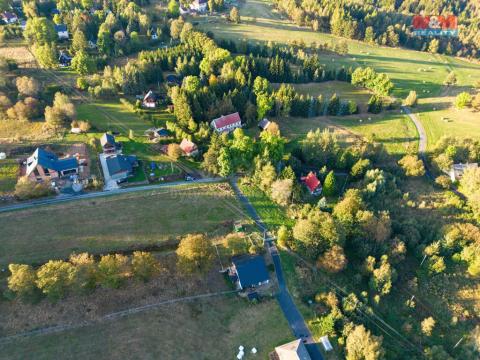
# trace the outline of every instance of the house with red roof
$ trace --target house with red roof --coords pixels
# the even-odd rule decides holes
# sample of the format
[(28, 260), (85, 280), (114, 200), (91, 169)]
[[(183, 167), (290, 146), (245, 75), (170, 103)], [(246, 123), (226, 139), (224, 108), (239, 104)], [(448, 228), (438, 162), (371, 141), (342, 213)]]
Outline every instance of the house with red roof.
[(188, 156), (196, 156), (198, 153), (198, 148), (196, 144), (191, 141), (187, 139), (183, 139), (181, 143), (180, 142), (180, 147), (185, 155)]
[(238, 112), (224, 116), (223, 115), (220, 117), (211, 121), (211, 126), (215, 131), (219, 133), (228, 132), (228, 133), (242, 126), (241, 121), (241, 119)]
[(322, 186), (320, 181), (314, 172), (311, 171), (307, 176), (301, 178), (301, 179), (309, 190), (312, 195), (320, 195), (322, 191)]

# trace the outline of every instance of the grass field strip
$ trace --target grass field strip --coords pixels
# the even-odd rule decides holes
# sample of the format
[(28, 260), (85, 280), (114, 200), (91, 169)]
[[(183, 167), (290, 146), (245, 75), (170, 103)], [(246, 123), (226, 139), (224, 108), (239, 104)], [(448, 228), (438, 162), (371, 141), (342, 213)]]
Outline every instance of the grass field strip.
[(61, 325), (37, 329), (0, 338), (0, 343), (6, 343), (21, 338), (42, 335), (46, 335), (84, 327), (101, 323), (107, 321), (115, 320), (127, 316), (147, 311), (162, 306), (181, 302), (185, 302), (220, 296), (224, 296), (234, 294), (238, 292), (238, 290), (229, 290), (227, 291), (223, 291), (212, 293), (207, 293), (196, 295), (165, 300), (163, 301), (123, 310), (105, 315), (98, 320), (94, 321), (88, 321), (72, 324)]

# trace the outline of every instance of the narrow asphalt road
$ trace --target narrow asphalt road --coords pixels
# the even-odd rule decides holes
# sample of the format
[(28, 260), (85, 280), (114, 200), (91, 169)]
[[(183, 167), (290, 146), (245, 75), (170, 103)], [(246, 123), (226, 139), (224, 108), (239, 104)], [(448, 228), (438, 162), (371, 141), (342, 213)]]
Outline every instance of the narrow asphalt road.
[(421, 160), (423, 161), (425, 170), (425, 174), (430, 180), (434, 181), (435, 179), (429, 169), (426, 156), (427, 144), (427, 135), (425, 130), (422, 124), (417, 115), (412, 112), (408, 107), (402, 105), (402, 110), (407, 114), (412, 121), (416, 127), (419, 135), (419, 144), (418, 153)]
[(419, 134), (419, 147), (418, 151), (422, 159), (424, 159), (427, 147), (427, 137), (426, 132), (420, 120), (419, 119), (416, 114), (412, 113), (412, 112), (409, 107), (403, 106), (402, 105), (402, 110), (408, 115), (415, 125)]
[[(266, 247), (272, 257), (279, 286), (279, 293), (277, 299), (284, 314), (295, 337), (303, 340), (310, 355), (313, 360), (323, 360), (321, 353), (308, 328), (303, 317), (294, 302), (288, 290), (284, 277), (279, 253), (271, 238), (267, 238), (266, 243)], [(255, 209), (246, 196), (242, 193), (237, 184), (236, 177), (231, 182), (232, 187), (237, 197), (246, 210), (249, 215), (255, 222), (257, 226), (262, 232), (267, 233), (267, 227), (262, 221)]]
[(0, 207), (0, 213), (5, 212), (27, 209), (39, 206), (55, 204), (78, 200), (87, 199), (130, 193), (166, 188), (181, 186), (186, 185), (223, 182), (223, 178), (204, 178), (193, 181), (182, 181), (160, 184), (117, 189), (117, 190), (93, 192), (89, 193), (74, 194), (70, 195), (62, 194), (52, 198), (30, 201), (2, 207)]

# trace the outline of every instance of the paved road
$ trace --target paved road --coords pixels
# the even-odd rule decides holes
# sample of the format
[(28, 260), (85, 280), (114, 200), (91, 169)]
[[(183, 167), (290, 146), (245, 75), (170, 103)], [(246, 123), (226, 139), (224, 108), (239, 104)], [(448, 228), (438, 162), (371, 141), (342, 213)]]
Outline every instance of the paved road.
[[(310, 332), (300, 312), (296, 306), (288, 290), (284, 277), (279, 254), (271, 238), (266, 237), (266, 247), (272, 257), (279, 286), (279, 293), (277, 299), (284, 314), (295, 337), (303, 339), (312, 360), (323, 360), (321, 353)], [(232, 187), (237, 197), (244, 207), (249, 215), (255, 222), (261, 231), (267, 233), (267, 228), (246, 196), (241, 191), (237, 185), (235, 177), (231, 182)]]
[(419, 147), (418, 151), (423, 160), (425, 155), (427, 147), (427, 137), (426, 132), (421, 122), (417, 116), (416, 114), (412, 113), (412, 112), (409, 107), (403, 106), (402, 105), (402, 110), (408, 115), (415, 125), (419, 134)]
[(417, 115), (412, 112), (407, 106), (402, 106), (403, 111), (407, 114), (412, 121), (416, 127), (419, 135), (419, 146), (418, 151), (420, 159), (424, 162), (425, 174), (430, 180), (434, 181), (435, 179), (431, 173), (429, 169), (427, 160), (426, 156), (427, 144), (427, 135), (425, 130), (422, 124)]
[(71, 201), (109, 196), (127, 193), (131, 193), (173, 187), (185, 185), (197, 184), (222, 182), (223, 178), (205, 178), (193, 181), (182, 181), (160, 184), (117, 189), (118, 190), (105, 191), (77, 194), (62, 194), (52, 198), (20, 203), (3, 207), (0, 207), (0, 213), (10, 211), (27, 209), (39, 206), (62, 203)]

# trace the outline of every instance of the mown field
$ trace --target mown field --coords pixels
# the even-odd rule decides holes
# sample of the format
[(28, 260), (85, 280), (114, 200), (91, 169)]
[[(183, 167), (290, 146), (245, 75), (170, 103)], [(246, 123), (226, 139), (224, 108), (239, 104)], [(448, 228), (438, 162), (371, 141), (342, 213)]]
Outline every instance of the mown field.
[(151, 127), (151, 124), (139, 117), (119, 101), (98, 101), (85, 104), (85, 103), (77, 105), (77, 115), (79, 120), (88, 120), (98, 131), (116, 131), (125, 135), (128, 135), (129, 131), (132, 130), (136, 136), (143, 135), (144, 131)]
[(103, 197), (90, 200), (83, 200), (0, 214), (0, 264), (4, 265), (14, 262), (39, 263), (51, 259), (68, 257), (70, 253), (85, 251), (97, 253), (161, 245), (169, 241), (176, 242), (179, 237), (188, 233), (230, 231), (232, 226), (224, 226), (227, 222), (241, 218), (234, 206), (236, 201), (226, 185), (196, 185), (192, 186)]
[(354, 115), (343, 117), (325, 117), (303, 118), (283, 118), (278, 120), (282, 134), (292, 141), (297, 142), (303, 140), (308, 132), (317, 128), (330, 130), (336, 132), (339, 141), (346, 145), (350, 144), (359, 136), (368, 139), (372, 139), (383, 144), (389, 153), (395, 155), (400, 155), (405, 153), (412, 146), (417, 146), (418, 138), (418, 134), (414, 125), (408, 117), (398, 112), (390, 112), (377, 115), (369, 114)]
[[(326, 82), (320, 83), (292, 84), (292, 85), (299, 94), (308, 95), (315, 97), (322, 95), (324, 101), (328, 101), (334, 93), (338, 95), (342, 101), (352, 100), (358, 104), (360, 112), (366, 112), (368, 100), (371, 96), (370, 92), (365, 89), (356, 87), (347, 82), (335, 81), (330, 81)], [(273, 88), (278, 88), (281, 84), (272, 84)]]
[(438, 140), (443, 136), (451, 136), (480, 138), (480, 112), (473, 111), (472, 109), (465, 109), (459, 110), (455, 108), (453, 104), (455, 100), (455, 96), (446, 96), (426, 99), (422, 99), (419, 103), (418, 107), (414, 111), (418, 112), (419, 118), (423, 125), (427, 134), (428, 140), (428, 149), (432, 149)]
[(248, 353), (254, 346), (259, 352), (255, 355), (247, 353), (246, 358), (265, 359), (273, 348), (293, 339), (287, 323), (276, 301), (269, 301), (255, 305), (250, 304), (234, 295), (183, 303), (166, 305), (157, 309), (94, 325), (54, 334), (17, 339), (0, 346), (0, 357), (4, 359), (24, 359), (33, 357), (38, 360), (46, 359), (144, 359), (181, 360), (194, 359), (198, 360), (217, 359), (232, 359), (236, 357), (239, 345), (243, 345)]

